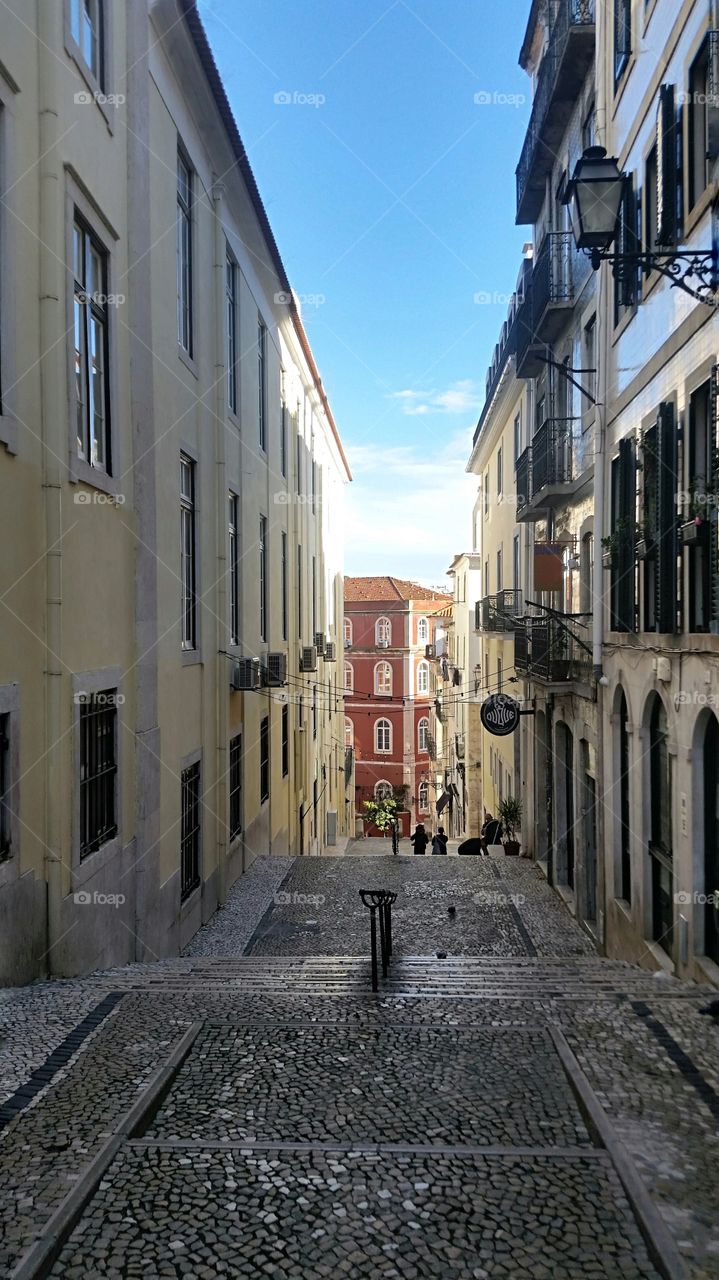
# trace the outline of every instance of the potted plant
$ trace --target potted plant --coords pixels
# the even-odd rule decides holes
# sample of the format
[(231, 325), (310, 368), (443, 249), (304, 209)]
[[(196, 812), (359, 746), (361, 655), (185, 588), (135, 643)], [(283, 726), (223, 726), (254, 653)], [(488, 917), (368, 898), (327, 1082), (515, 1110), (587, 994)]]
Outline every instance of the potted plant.
[(507, 856), (518, 856), (520, 848), (520, 843), (515, 837), (521, 825), (522, 811), (522, 801), (515, 797), (508, 796), (499, 803), (499, 816), (502, 824), (504, 851)]
[(365, 835), (368, 828), (374, 828), (382, 833), (385, 838), (390, 831), (397, 812), (397, 804), (395, 798), (389, 798), (378, 800), (364, 800), (363, 805), (363, 816), (365, 827)]
[(644, 560), (648, 558), (654, 549), (653, 539), (649, 522), (646, 519), (642, 524), (638, 523), (636, 527), (636, 533), (635, 554), (637, 560)]
[(707, 517), (708, 505), (714, 495), (709, 490), (703, 479), (693, 478), (690, 484), (690, 500), (687, 506), (687, 514), (689, 518), (680, 523), (680, 535), (682, 544), (691, 546), (702, 544), (708, 536), (709, 524)]

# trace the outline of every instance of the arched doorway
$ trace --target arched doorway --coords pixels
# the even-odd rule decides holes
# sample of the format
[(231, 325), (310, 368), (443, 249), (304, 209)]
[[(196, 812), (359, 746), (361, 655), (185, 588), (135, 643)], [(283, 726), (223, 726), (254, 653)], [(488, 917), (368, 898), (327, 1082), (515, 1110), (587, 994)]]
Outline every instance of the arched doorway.
[(556, 727), (555, 736), (555, 746), (557, 767), (556, 824), (557, 858), (557, 883), (566, 884), (573, 891), (575, 884), (575, 817), (574, 794), (574, 741), (572, 732), (564, 722), (559, 722)]
[(660, 697), (656, 693), (652, 695), (649, 717), (649, 750), (650, 834), (649, 845), (651, 900), (651, 936), (668, 954), (672, 955), (674, 910), (673, 893), (672, 769), (668, 743), (668, 726), (666, 712)]
[(704, 856), (704, 882), (707, 901), (704, 907), (704, 949), (707, 956), (719, 964), (719, 722), (715, 715), (711, 715), (707, 724), (703, 742)]

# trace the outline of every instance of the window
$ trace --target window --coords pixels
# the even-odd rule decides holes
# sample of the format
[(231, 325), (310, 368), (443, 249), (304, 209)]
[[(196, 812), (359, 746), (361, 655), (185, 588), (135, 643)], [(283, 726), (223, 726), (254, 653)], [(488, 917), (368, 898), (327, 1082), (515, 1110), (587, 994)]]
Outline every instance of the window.
[(296, 441), (296, 489), (299, 496), (302, 492), (302, 437), (298, 434)]
[(386, 662), (382, 662), (377, 664), (375, 668), (375, 693), (384, 696), (391, 695), (392, 691), (392, 670), (390, 664)]
[(425, 813), (429, 811), (429, 784), (425, 781), (420, 783), (418, 791), (418, 812)]
[(116, 810), (116, 778), (117, 774), (116, 689), (82, 695), (80, 703), (80, 855), (81, 859), (96, 851), (117, 833)]
[(595, 104), (593, 101), (585, 116), (582, 128), (582, 151), (596, 144), (596, 125)]
[(102, 89), (104, 83), (103, 68), (103, 43), (104, 39), (103, 20), (103, 0), (71, 0), (71, 34), (82, 55), (84, 61)]
[(313, 735), (313, 739), (317, 738), (318, 715), (317, 698), (317, 686), (313, 684), (312, 695), (312, 713)]
[(315, 639), (317, 632), (317, 581), (316, 558), (313, 554), (312, 561), (312, 642), (315, 643)]
[(503, 687), (503, 663), (501, 658), (497, 658), (497, 678), (496, 693), (502, 693)]
[(268, 800), (269, 796), (269, 717), (264, 717), (261, 722), (260, 729), (260, 802), (261, 804)]
[(659, 696), (653, 693), (649, 727), (650, 823), (650, 838), (649, 849), (651, 869), (652, 901), (652, 936), (667, 952), (671, 953), (673, 937), (672, 809), (672, 771), (668, 745), (668, 730), (666, 712)]
[(383, 617), (377, 620), (375, 627), (375, 633), (376, 645), (379, 647), (389, 647), (391, 640), (391, 624), (388, 618)]
[(520, 535), (515, 535), (513, 539), (513, 587), (516, 592), (521, 588), (521, 565), (520, 542)]
[(428, 748), (429, 719), (425, 717), (418, 722), (418, 748), (420, 752), (426, 752)]
[(387, 753), (391, 752), (391, 736), (392, 732), (390, 722), (386, 719), (380, 719), (376, 722), (375, 729), (375, 749), (376, 753)]
[(497, 592), (501, 591), (503, 587), (503, 550), (500, 546), (496, 553), (496, 588)]
[(522, 450), (521, 437), (521, 414), (517, 414), (514, 419), (514, 463), (515, 467)]
[(289, 708), (286, 703), (282, 708), (281, 721), (281, 756), (282, 776), (287, 778), (289, 771)]
[(352, 720), (349, 718), (345, 718), (345, 748), (352, 748), (354, 744), (354, 726)]
[(287, 533), (283, 531), (281, 535), (281, 584), (282, 606), (282, 639), (287, 642), (288, 636), (288, 574), (289, 570), (288, 561), (288, 548)]
[(429, 642), (429, 626), (427, 618), (420, 618), (418, 621), (417, 628), (418, 644), (425, 644)]
[(10, 714), (0, 714), (0, 864), (12, 856), (11, 823), (11, 776), (10, 753)]
[(265, 452), (267, 447), (266, 434), (266, 326), (258, 316), (258, 419), (259, 441), (260, 448)]
[(345, 661), (344, 668), (344, 692), (352, 692), (354, 687), (354, 674), (352, 665)]
[(629, 632), (636, 629), (635, 590), (636, 574), (635, 551), (636, 509), (636, 463), (633, 437), (629, 437), (619, 442), (618, 458), (613, 459), (611, 466), (611, 494), (612, 532), (610, 536), (614, 544), (611, 548), (610, 604), (611, 630)]
[(498, 498), (502, 496), (503, 490), (503, 451), (500, 446), (497, 453), (497, 494)]
[(240, 835), (242, 828), (242, 742), (241, 735), (237, 735), (230, 740), (229, 781), (230, 825), (229, 836), (230, 843)]
[(196, 577), (195, 496), (195, 463), (186, 455), (180, 454), (181, 533), (181, 609), (182, 649), (191, 650), (196, 648), (197, 633), (196, 624)]
[(632, 0), (614, 0), (614, 66), (615, 82), (619, 79), (628, 63), (631, 52), (631, 14)]
[(239, 502), (237, 495), (230, 493), (228, 504), (229, 569), (230, 627), (230, 645), (236, 645), (240, 644), (240, 603), (239, 580), (239, 526), (238, 522)]
[(712, 581), (717, 579), (717, 542), (711, 504), (715, 498), (708, 496), (713, 486), (714, 468), (714, 434), (711, 419), (711, 382), (706, 382), (691, 395), (689, 411), (687, 494), (690, 506), (683, 505), (680, 518), (683, 523), (693, 516), (703, 521), (691, 531), (697, 539), (686, 547), (688, 566), (688, 630), (694, 632), (708, 632), (712, 624)]
[(311, 464), (311, 487), (312, 509), (313, 515), (316, 510), (316, 481), (317, 477), (316, 472), (316, 462), (313, 457)]
[(302, 546), (298, 543), (297, 552), (297, 610), (298, 638), (302, 641), (303, 633), (303, 563)]
[(260, 597), (259, 606), (260, 610), (259, 617), (259, 628), (260, 640), (267, 640), (268, 621), (267, 616), (268, 594), (267, 561), (267, 532), (268, 522), (266, 516), (260, 514), (259, 525), (259, 589)]
[(626, 698), (622, 690), (618, 715), (619, 723), (620, 811), (620, 895), (626, 902), (631, 903), (631, 874), (630, 815), (630, 773), (629, 750), (628, 715)]
[(75, 406), (78, 456), (99, 471), (111, 473), (110, 432), (109, 361), (109, 319), (107, 303), (107, 254), (84, 222), (76, 214), (73, 229), (74, 292), (74, 350)]
[(186, 899), (200, 884), (200, 848), (201, 826), (200, 793), (200, 762), (198, 761), (181, 772), (181, 899)]
[(580, 546), (580, 612), (587, 615), (592, 613), (594, 560), (594, 538), (592, 533), (588, 533), (583, 536)]
[(489, 471), (485, 473), (483, 486), (484, 490), (484, 516), (487, 517), (489, 508)]
[(618, 232), (616, 240), (616, 250), (621, 260), (614, 267), (614, 276), (615, 324), (618, 324), (625, 314), (625, 310), (635, 307), (639, 299), (639, 274), (633, 258), (640, 248), (640, 229), (638, 223), (638, 202), (633, 178), (630, 174), (626, 180), (620, 211)]
[(280, 437), (281, 459), (281, 473), (283, 477), (287, 478), (287, 447), (288, 443), (287, 432), (287, 409), (283, 404), (281, 412), (281, 428)]
[(180, 346), (190, 357), (193, 353), (192, 274), (193, 270), (192, 253), (192, 189), (193, 177), (191, 168), (180, 151), (178, 152), (177, 167), (177, 297), (178, 341)]
[(353, 625), (351, 619), (345, 616), (343, 624), (343, 634), (345, 647), (349, 647), (352, 645), (353, 637)]
[(709, 70), (709, 41), (705, 42), (689, 71), (688, 98), (688, 144), (689, 208), (693, 207), (708, 186), (710, 166), (715, 157), (712, 147), (712, 139), (717, 135), (709, 126), (715, 122), (718, 105), (712, 91)]
[(228, 250), (226, 258), (226, 335), (227, 349), (226, 353), (227, 369), (227, 384), (228, 406), (233, 413), (237, 413), (238, 401), (238, 371), (237, 367), (238, 357), (237, 340), (238, 334), (237, 293), (237, 278), (238, 270), (236, 262)]
[(417, 673), (417, 690), (418, 694), (427, 694), (429, 691), (429, 664), (423, 660), (418, 664)]
[[(586, 389), (592, 397), (596, 397), (597, 377), (596, 354), (596, 314), (593, 314), (584, 328), (583, 343), (584, 341), (583, 361), (584, 375), (582, 381)], [(587, 405), (592, 403), (582, 399), (582, 406), (585, 410)]]
[(374, 797), (376, 801), (381, 802), (391, 799), (393, 795), (393, 789), (391, 784), (385, 780), (380, 780), (375, 784), (374, 791)]
[(657, 150), (655, 145), (647, 156), (645, 168), (644, 219), (644, 247), (648, 252), (656, 249), (658, 244), (657, 233), (658, 219), (657, 196)]
[(489, 561), (487, 558), (484, 565), (484, 595), (485, 597), (489, 595)]

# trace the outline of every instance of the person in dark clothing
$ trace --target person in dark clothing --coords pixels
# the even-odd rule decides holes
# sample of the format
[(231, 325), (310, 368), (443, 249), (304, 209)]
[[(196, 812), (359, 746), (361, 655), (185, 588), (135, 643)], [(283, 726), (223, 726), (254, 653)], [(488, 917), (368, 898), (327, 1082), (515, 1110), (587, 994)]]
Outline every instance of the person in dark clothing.
[(481, 830), (481, 838), (483, 849), (485, 854), (489, 855), (489, 850), (488, 846), (500, 843), (502, 828), (501, 822), (493, 817), (488, 811), (485, 811), (485, 819), (484, 824)]
[(414, 848), (414, 855), (424, 855), (429, 839), (425, 830), (424, 825), (420, 823), (417, 826), (413, 835), (411, 836), (410, 841)]
[(447, 848), (448, 838), (444, 831), (444, 828), (440, 826), (432, 841), (432, 854), (447, 854)]

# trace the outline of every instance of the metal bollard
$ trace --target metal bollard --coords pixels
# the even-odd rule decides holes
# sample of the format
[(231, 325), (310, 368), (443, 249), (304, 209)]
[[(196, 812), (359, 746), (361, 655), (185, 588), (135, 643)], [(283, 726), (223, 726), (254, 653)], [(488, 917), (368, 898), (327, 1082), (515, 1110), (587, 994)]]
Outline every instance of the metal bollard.
[(360, 890), (359, 894), (363, 904), (370, 909), (370, 933), (371, 955), (372, 991), (378, 991), (377, 934), (376, 914), (379, 909), (379, 927), (383, 980), (387, 977), (392, 950), (391, 908), (397, 897), (396, 893), (386, 890)]

